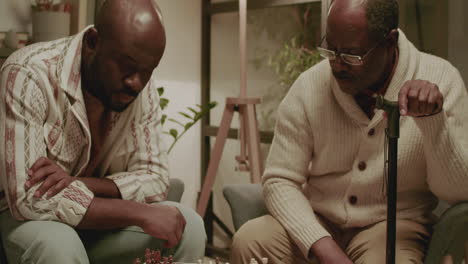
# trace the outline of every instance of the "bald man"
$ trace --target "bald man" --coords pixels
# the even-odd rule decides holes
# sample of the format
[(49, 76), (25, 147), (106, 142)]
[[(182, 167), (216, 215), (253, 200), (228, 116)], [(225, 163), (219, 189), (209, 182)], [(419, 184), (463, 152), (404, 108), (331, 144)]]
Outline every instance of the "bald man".
[(20, 263), (133, 263), (134, 258), (143, 256), (145, 248), (162, 250), (163, 255), (173, 254), (176, 261), (194, 262), (203, 256), (206, 237), (202, 220), (193, 210), (176, 203), (165, 201), (169, 185), (167, 153), (163, 142), (159, 98), (152, 74), (162, 58), (166, 42), (160, 11), (153, 0), (113, 0), (105, 3), (102, 7), (95, 27), (91, 26), (74, 36), (56, 41), (31, 45), (15, 53), (6, 61), (1, 70), (0, 134), (2, 139), (0, 148), (1, 208), (0, 221), (1, 237), (9, 264)]
[(398, 27), (398, 5), (396, 0), (334, 0), (329, 13), (326, 35), (318, 50), (325, 60), (303, 73), (293, 85), (280, 106), (275, 133), (263, 179), (263, 194), (270, 214), (247, 222), (235, 235), (232, 250), (232, 264), (248, 263), (250, 258), (268, 257), (272, 264), (332, 263), (385, 264), (386, 248), (386, 182), (384, 177), (386, 120), (382, 110), (376, 111), (374, 95), (383, 95), (387, 100), (398, 101), (401, 114), (398, 162), (398, 183), (396, 260), (398, 264), (423, 263), (434, 220), (431, 214), (439, 199), (454, 203), (468, 199), (468, 119), (468, 97), (466, 89), (458, 71), (445, 60), (418, 51)]

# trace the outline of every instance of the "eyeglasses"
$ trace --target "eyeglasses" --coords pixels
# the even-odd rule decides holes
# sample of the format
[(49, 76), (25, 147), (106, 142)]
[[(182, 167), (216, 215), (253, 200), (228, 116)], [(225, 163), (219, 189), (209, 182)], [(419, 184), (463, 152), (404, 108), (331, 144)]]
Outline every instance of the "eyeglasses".
[(325, 37), (324, 37), (321, 42), (320, 46), (317, 49), (322, 57), (331, 61), (335, 60), (339, 56), (343, 62), (353, 66), (359, 66), (363, 65), (365, 57), (366, 57), (382, 43), (385, 38), (380, 41), (363, 55), (362, 56), (343, 53), (338, 52), (320, 47), (325, 39)]

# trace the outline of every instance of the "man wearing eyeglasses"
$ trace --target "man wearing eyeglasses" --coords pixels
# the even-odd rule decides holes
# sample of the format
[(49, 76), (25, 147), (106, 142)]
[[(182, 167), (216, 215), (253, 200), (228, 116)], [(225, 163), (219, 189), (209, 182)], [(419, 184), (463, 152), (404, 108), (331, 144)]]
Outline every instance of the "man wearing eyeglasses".
[(385, 153), (384, 146), (386, 119), (382, 110), (375, 111), (375, 95), (383, 95), (387, 100), (398, 101), (401, 115), (398, 160), (398, 182), (396, 264), (423, 263), (434, 220), (431, 214), (439, 199), (453, 203), (468, 199), (468, 123), (465, 116), (468, 111), (468, 98), (465, 86), (457, 70), (445, 60), (418, 51), (398, 27), (398, 5), (396, 0), (335, 0), (329, 11), (326, 36), (318, 49), (325, 60), (303, 73), (294, 84), (280, 106), (275, 133), (263, 179), (264, 198), (270, 214), (250, 221), (240, 228), (234, 238), (232, 249), (233, 264), (247, 263), (250, 258), (269, 257), (269, 263), (310, 263), (312, 259), (322, 264), (337, 263), (385, 263), (386, 239), (386, 198), (384, 172)]

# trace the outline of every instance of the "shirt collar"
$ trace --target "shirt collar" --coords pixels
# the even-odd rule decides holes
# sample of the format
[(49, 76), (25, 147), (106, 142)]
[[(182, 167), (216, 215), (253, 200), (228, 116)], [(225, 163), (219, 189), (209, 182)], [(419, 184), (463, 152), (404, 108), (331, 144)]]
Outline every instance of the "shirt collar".
[(83, 102), (83, 96), (81, 90), (81, 71), (82, 45), (83, 39), (85, 32), (92, 27), (92, 25), (87, 27), (77, 34), (70, 37), (66, 43), (64, 48), (59, 56), (59, 60), (57, 66), (56, 72), (58, 77), (60, 86), (67, 94), (70, 97), (75, 101)]

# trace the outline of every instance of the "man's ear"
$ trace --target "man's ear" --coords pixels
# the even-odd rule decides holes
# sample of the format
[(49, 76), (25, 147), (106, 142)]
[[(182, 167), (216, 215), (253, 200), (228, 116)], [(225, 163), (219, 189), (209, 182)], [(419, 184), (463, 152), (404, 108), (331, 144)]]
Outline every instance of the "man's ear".
[(85, 34), (85, 42), (84, 40), (85, 50), (89, 53), (95, 53), (97, 50), (99, 42), (99, 34), (96, 28), (95, 27), (91, 27)]
[(396, 48), (398, 47), (399, 33), (397, 29), (392, 29), (388, 35), (389, 41), (391, 48)]

